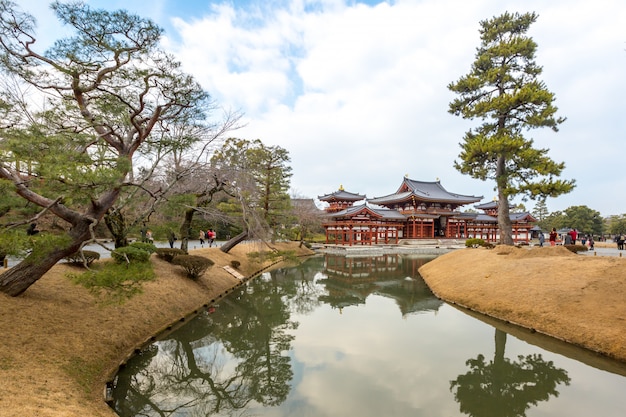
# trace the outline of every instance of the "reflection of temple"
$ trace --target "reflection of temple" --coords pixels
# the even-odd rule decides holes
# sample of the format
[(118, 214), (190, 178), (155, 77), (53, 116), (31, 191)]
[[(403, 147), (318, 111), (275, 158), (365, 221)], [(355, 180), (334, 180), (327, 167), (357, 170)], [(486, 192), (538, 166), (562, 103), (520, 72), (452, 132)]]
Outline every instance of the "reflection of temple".
[(328, 278), (318, 281), (325, 285), (328, 295), (320, 297), (320, 300), (341, 311), (344, 307), (363, 305), (368, 296), (375, 294), (394, 299), (398, 305), (403, 316), (410, 313), (421, 311), (435, 311), (441, 306), (442, 302), (434, 296), (417, 272), (420, 267), (432, 258), (411, 257), (396, 255), (384, 255), (373, 257), (349, 257), (326, 254), (325, 259), (325, 272)]
[[(471, 237), (481, 238), (487, 241), (496, 241), (498, 236), (497, 207), (496, 203), (489, 203), (475, 206), (485, 212), (480, 214), (459, 212), (462, 206), (480, 201), (483, 196), (472, 196), (448, 192), (439, 181), (433, 182), (416, 181), (405, 177), (395, 193), (385, 196), (366, 200), (366, 196), (348, 192), (341, 187), (337, 192), (317, 197), (322, 201), (328, 203), (326, 219), (323, 225), (326, 235), (326, 243), (346, 245), (364, 245), (398, 243), (399, 239), (425, 239), (444, 238), (455, 239)], [(511, 213), (514, 241), (529, 241), (531, 234), (532, 222), (537, 221), (528, 213)], [(354, 205), (361, 200), (362, 204)]]

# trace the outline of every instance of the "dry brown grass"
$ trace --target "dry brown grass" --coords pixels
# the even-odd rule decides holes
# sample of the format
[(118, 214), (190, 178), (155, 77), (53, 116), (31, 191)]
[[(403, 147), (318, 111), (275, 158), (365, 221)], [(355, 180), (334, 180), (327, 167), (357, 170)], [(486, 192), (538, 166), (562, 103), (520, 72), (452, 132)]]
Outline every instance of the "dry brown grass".
[(464, 249), (441, 256), (423, 266), (419, 272), (436, 295), (443, 299), (496, 318), (514, 323), (586, 348), (621, 361), (626, 361), (626, 258), (582, 256), (574, 254), (562, 247), (529, 248), (497, 247), (493, 250), (483, 249)]
[[(103, 386), (115, 372), (120, 363), (148, 339), (168, 326), (181, 320), (239, 284), (239, 280), (221, 268), (235, 260), (240, 261), (239, 271), (246, 277), (270, 265), (251, 262), (245, 254), (249, 252), (267, 250), (265, 246), (241, 244), (226, 255), (214, 247), (190, 251), (196, 255), (202, 255), (214, 260), (215, 264), (198, 282), (183, 277), (182, 269), (152, 256), (152, 260), (157, 276), (157, 280), (144, 284), (143, 293), (121, 305), (102, 305), (84, 288), (72, 284), (66, 276), (68, 272), (77, 271), (70, 266), (60, 263), (18, 298), (12, 298), (0, 293), (0, 330), (4, 340), (0, 346), (0, 379), (2, 383), (0, 394), (0, 416), (82, 417), (86, 416), (109, 417), (117, 415), (103, 402)], [(296, 250), (299, 255), (312, 254), (305, 248), (298, 248), (298, 244), (276, 244), (279, 250)]]

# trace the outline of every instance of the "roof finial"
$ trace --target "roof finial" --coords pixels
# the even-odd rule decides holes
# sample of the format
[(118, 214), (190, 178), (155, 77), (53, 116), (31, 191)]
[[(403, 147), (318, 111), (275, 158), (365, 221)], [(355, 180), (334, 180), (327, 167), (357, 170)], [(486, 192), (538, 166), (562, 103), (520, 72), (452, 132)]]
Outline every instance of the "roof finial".
[(404, 177), (407, 178), (409, 177), (409, 175), (407, 172)]
[(344, 191), (344, 188), (342, 184), (340, 184), (339, 189), (339, 191)]
[(438, 177), (436, 177), (436, 182), (439, 182), (440, 180), (440, 178)]

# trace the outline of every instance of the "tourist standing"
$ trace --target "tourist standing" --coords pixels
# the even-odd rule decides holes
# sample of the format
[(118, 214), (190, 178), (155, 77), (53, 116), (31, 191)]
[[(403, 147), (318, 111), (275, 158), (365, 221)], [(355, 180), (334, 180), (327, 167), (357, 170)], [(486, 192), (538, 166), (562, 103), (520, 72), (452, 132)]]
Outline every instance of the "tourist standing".
[(549, 239), (551, 247), (556, 245), (557, 235), (556, 229), (553, 227), (549, 235)]
[(539, 246), (542, 247), (543, 247), (545, 241), (545, 237), (543, 233), (543, 232), (540, 231), (539, 234)]
[(168, 241), (171, 249), (172, 248), (174, 247), (174, 243), (177, 239), (173, 231), (171, 230), (170, 229), (168, 236)]
[(205, 231), (204, 230), (200, 230), (199, 233), (199, 239), (201, 246), (204, 244), (205, 235)]

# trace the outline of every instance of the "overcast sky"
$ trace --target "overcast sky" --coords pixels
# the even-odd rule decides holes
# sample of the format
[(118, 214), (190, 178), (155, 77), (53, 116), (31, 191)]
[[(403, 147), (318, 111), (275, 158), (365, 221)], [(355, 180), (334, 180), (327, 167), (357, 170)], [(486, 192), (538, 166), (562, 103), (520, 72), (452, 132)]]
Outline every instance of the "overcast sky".
[[(278, 145), (288, 150), (293, 170), (292, 189), (299, 195), (313, 198), (335, 191), (342, 185), (347, 190), (374, 198), (395, 192), (405, 175), (416, 180), (439, 181), (450, 192), (483, 196), (483, 203), (495, 197), (493, 182), (483, 182), (461, 174), (452, 167), (465, 131), (481, 123), (448, 114), (448, 103), (455, 98), (446, 86), (468, 72), (480, 43), (478, 22), (506, 12), (535, 12), (540, 16), (528, 33), (538, 44), (536, 62), (543, 67), (542, 79), (555, 95), (560, 116), (568, 118), (557, 133), (547, 129), (530, 131), (527, 135), (539, 147), (550, 149), (549, 156), (566, 164), (562, 178), (577, 180), (574, 192), (547, 201), (549, 211), (563, 210), (571, 206), (585, 205), (605, 215), (626, 213), (626, 2), (622, 0), (367, 0), (261, 0), (239, 1), (184, 0), (88, 0), (90, 6), (111, 10), (123, 8), (155, 21), (166, 30), (163, 47), (176, 55), (185, 67), (222, 106), (243, 111), (246, 127), (231, 134), (237, 138), (260, 139), (267, 145)], [(61, 31), (45, 0), (16, 0), (21, 7), (38, 17), (40, 33), (53, 37)], [(534, 207), (533, 201), (524, 203), (529, 210)]]

